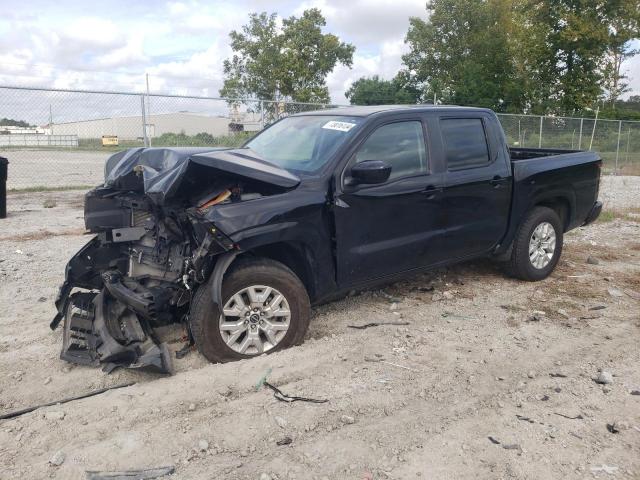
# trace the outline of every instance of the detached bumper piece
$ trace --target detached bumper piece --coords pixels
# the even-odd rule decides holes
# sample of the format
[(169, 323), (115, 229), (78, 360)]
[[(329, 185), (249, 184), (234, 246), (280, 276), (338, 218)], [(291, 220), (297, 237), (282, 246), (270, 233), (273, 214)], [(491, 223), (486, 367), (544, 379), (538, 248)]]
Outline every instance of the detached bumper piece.
[(599, 216), (602, 210), (603, 205), (601, 201), (596, 201), (593, 206), (591, 210), (587, 216), (583, 225), (587, 225), (595, 221)]
[[(61, 359), (78, 364), (96, 366), (103, 364), (103, 371), (110, 372), (117, 367), (134, 368), (143, 368), (162, 373), (172, 373), (173, 368), (171, 356), (166, 344), (156, 342), (145, 319), (122, 300), (130, 297), (136, 307), (151, 309), (153, 302), (128, 288), (116, 278), (110, 277), (110, 283), (105, 282), (105, 288), (101, 293), (79, 292), (71, 295), (64, 318), (63, 346)], [(112, 289), (115, 295), (111, 294)]]

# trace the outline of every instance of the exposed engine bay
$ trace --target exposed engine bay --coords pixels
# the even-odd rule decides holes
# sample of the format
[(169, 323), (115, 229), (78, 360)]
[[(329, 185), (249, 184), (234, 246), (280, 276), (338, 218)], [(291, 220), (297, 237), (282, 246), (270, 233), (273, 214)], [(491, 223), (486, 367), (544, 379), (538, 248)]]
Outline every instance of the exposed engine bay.
[(63, 321), (64, 328), (61, 358), (70, 362), (96, 366), (102, 363), (106, 372), (118, 367), (138, 368), (145, 367), (164, 373), (172, 372), (172, 360), (167, 345), (158, 341), (153, 329), (160, 326), (181, 322), (189, 332), (189, 311), (194, 290), (205, 287), (220, 256), (239, 248), (228, 235), (220, 231), (206, 215), (217, 205), (247, 201), (283, 191), (296, 185), (297, 178), (285, 171), (243, 155), (243, 150), (231, 150), (135, 149), (116, 154), (108, 160), (105, 170), (105, 184), (88, 192), (85, 198), (85, 225), (88, 232), (96, 235), (68, 262), (63, 283), (56, 301), (58, 313), (50, 325), (53, 330)]

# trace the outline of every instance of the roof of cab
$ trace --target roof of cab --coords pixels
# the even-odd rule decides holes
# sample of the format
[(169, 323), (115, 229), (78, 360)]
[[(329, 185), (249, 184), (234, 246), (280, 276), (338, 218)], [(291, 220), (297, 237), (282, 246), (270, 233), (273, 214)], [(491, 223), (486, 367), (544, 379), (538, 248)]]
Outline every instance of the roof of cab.
[(436, 105), (425, 104), (421, 105), (385, 105), (353, 106), (341, 107), (298, 113), (293, 116), (318, 115), (336, 115), (347, 116), (364, 117), (384, 112), (397, 112), (395, 113), (422, 111), (490, 111), (489, 109), (483, 108), (446, 105)]

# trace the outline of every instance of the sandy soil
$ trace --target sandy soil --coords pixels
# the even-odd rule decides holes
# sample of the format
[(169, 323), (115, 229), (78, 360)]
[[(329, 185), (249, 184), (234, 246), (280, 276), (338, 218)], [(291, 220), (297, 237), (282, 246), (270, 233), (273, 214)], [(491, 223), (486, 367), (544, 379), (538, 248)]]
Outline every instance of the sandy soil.
[[(302, 346), (255, 359), (222, 365), (207, 364), (196, 351), (175, 362), (177, 373), (170, 377), (122, 369), (107, 376), (101, 370), (70, 365), (58, 359), (62, 334), (47, 327), (54, 313), (53, 301), (67, 260), (89, 238), (82, 235), (82, 198), (79, 192), (9, 195), (9, 217), (0, 223), (0, 413), (128, 382), (137, 384), (90, 398), (44, 408), (10, 420), (0, 420), (0, 479), (82, 479), (86, 470), (119, 470), (175, 465), (178, 479), (443, 479), (640, 478), (640, 396), (630, 394), (640, 389), (640, 224), (631, 217), (596, 224), (567, 234), (564, 256), (552, 277), (540, 283), (525, 283), (506, 278), (497, 266), (483, 260), (415, 277), (378, 291), (359, 292), (343, 300), (315, 308), (309, 335)], [(322, 404), (278, 402), (266, 387), (256, 391), (255, 384), (270, 369), (269, 381), (289, 394), (330, 400)], [(640, 206), (640, 190), (637, 180), (629, 180), (619, 192), (603, 191), (620, 200), (617, 209)], [(349, 325), (406, 320), (407, 326), (387, 325), (358, 331)], [(592, 380), (600, 368), (613, 374), (612, 384), (600, 385)], [(180, 330), (164, 332), (174, 349), (181, 348)], [(597, 265), (586, 263), (589, 255), (599, 260)], [(291, 444), (276, 444), (287, 437)]]

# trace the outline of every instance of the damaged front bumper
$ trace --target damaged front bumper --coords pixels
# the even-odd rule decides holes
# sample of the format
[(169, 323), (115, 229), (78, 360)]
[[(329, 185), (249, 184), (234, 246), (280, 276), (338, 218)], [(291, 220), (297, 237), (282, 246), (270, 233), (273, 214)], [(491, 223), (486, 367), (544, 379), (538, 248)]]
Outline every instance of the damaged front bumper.
[[(95, 237), (72, 258), (66, 269), (65, 281), (61, 287), (56, 302), (58, 313), (49, 326), (54, 330), (63, 322), (63, 345), (60, 358), (72, 363), (93, 366), (103, 365), (107, 373), (117, 367), (146, 368), (161, 373), (173, 372), (172, 359), (167, 345), (154, 338), (151, 322), (156, 314), (153, 295), (137, 292), (123, 283), (120, 273), (110, 270), (100, 275), (99, 266), (106, 266), (101, 262), (111, 247), (101, 245), (99, 238)], [(84, 290), (71, 293), (77, 286)]]

